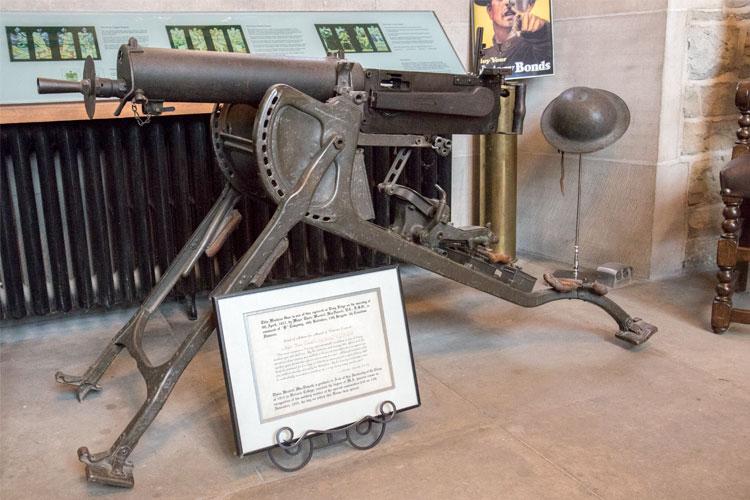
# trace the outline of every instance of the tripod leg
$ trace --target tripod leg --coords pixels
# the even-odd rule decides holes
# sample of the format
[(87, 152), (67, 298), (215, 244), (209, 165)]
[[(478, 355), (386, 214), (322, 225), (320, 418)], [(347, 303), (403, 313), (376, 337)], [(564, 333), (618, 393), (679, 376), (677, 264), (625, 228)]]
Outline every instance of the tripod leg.
[[(203, 315), (168, 362), (155, 367), (148, 364), (140, 344), (140, 337), (134, 334), (120, 340), (136, 360), (147, 385), (147, 398), (139, 410), (109, 450), (92, 455), (85, 446), (78, 449), (79, 460), (86, 465), (86, 476), (89, 481), (123, 487), (133, 487), (132, 463), (127, 459), (145, 431), (162, 408), (183, 371), (215, 328), (215, 314), (211, 311)], [(292, 191), (281, 203), (267, 225), (251, 247), (214, 289), (212, 296), (222, 295), (262, 284), (276, 261), (288, 248), (287, 234), (305, 215), (320, 180), (338, 153), (335, 143), (341, 144), (334, 134), (312, 160)]]
[(126, 346), (128, 337), (141, 337), (149, 317), (166, 297), (183, 274), (190, 270), (206, 247), (210, 244), (212, 237), (221, 226), (222, 222), (240, 198), (240, 194), (228, 185), (227, 185), (214, 205), (194, 233), (145, 300), (128, 322), (111, 340), (97, 359), (82, 376), (70, 376), (58, 371), (55, 376), (57, 382), (76, 387), (76, 394), (79, 401), (83, 400), (89, 392), (102, 390), (98, 382), (122, 348)]

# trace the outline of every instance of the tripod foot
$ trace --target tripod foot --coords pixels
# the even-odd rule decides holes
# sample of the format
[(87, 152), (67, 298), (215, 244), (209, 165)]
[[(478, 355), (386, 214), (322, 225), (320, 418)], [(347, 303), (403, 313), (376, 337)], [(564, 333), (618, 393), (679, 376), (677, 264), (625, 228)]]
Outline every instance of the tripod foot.
[(86, 446), (78, 449), (78, 456), (80, 461), (86, 465), (85, 473), (88, 481), (94, 483), (127, 488), (133, 488), (134, 484), (134, 480), (132, 472), (133, 464), (127, 458), (132, 450), (126, 446), (122, 446), (114, 452), (109, 451), (92, 455)]
[(633, 318), (631, 322), (628, 325), (627, 330), (622, 330), (616, 333), (616, 337), (621, 339), (634, 345), (639, 345), (647, 341), (653, 334), (657, 332), (657, 327), (646, 322), (639, 318)]
[(76, 387), (76, 395), (79, 402), (83, 401), (90, 391), (94, 391), (98, 392), (102, 390), (102, 388), (99, 384), (88, 381), (84, 377), (67, 375), (58, 370), (55, 375), (56, 382)]

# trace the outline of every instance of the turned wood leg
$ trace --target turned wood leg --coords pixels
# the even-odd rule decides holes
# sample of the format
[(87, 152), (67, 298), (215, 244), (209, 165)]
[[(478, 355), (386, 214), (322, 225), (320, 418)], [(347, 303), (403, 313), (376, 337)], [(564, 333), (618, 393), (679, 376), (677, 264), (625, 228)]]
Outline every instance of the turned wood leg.
[(733, 196), (728, 189), (723, 189), (722, 196), (725, 206), (723, 213), (722, 233), (717, 248), (717, 264), (719, 268), (717, 275), (718, 283), (716, 287), (716, 295), (713, 302), (711, 323), (713, 331), (718, 334), (725, 332), (731, 323), (732, 303), (732, 296), (734, 292), (734, 285), (733, 280), (737, 264), (738, 234), (740, 227), (740, 206), (743, 198)]

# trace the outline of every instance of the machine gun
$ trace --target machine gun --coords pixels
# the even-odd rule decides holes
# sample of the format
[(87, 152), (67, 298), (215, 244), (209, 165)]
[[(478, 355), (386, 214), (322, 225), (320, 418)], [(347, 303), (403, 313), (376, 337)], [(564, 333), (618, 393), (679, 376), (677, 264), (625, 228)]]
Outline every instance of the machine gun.
[[(134, 110), (140, 105), (142, 120), (166, 111), (164, 101), (216, 102), (211, 123), (214, 151), (227, 182), (221, 195), (136, 313), (116, 335), (82, 377), (56, 373), (56, 381), (75, 386), (79, 401), (99, 387), (99, 380), (123, 347), (135, 360), (147, 386), (147, 398), (136, 415), (108, 451), (92, 454), (84, 446), (77, 451), (89, 481), (124, 487), (133, 487), (132, 463), (127, 458), (163, 406), (181, 374), (216, 326), (214, 312), (205, 312), (170, 359), (157, 367), (149, 360), (141, 345), (147, 320), (179, 280), (190, 272), (204, 251), (216, 251), (232, 230), (234, 205), (245, 195), (269, 197), (278, 207), (261, 234), (212, 292), (212, 297), (262, 285), (276, 260), (288, 249), (288, 232), (300, 221), (524, 307), (536, 307), (555, 300), (576, 299), (592, 303), (607, 312), (619, 324), (616, 336), (635, 345), (646, 341), (657, 328), (626, 313), (596, 286), (548, 281), (553, 287), (532, 292), (535, 280), (490, 247), (497, 239), (488, 227), (454, 227), (444, 191), (435, 200), (397, 183), (412, 147), (432, 148), (444, 156), (450, 154), (451, 142), (438, 134), (470, 134), (515, 133), (522, 129), (523, 99), (517, 101), (513, 130), (497, 130), (500, 107), (508, 95), (502, 72), (456, 75), (364, 69), (358, 64), (335, 57), (315, 60), (269, 58), (251, 55), (143, 48), (133, 39), (118, 50), (117, 79), (96, 78), (93, 60), (87, 59), (81, 83), (38, 79), (39, 93), (82, 92), (87, 112), (92, 117), (97, 97), (119, 97), (118, 114), (129, 101)], [(379, 188), (396, 202), (395, 220), (389, 229), (373, 224), (373, 206), (361, 146), (385, 146), (399, 148), (393, 164)]]

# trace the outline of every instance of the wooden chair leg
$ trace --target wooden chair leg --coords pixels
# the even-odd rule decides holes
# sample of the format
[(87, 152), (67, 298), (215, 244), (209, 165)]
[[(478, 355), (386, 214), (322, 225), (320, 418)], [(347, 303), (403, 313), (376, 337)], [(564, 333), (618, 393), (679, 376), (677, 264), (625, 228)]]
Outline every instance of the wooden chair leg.
[(717, 246), (717, 264), (719, 268), (717, 275), (718, 283), (716, 287), (716, 295), (713, 302), (711, 323), (713, 331), (718, 334), (725, 332), (730, 325), (732, 312), (732, 296), (734, 292), (734, 276), (737, 264), (738, 235), (740, 227), (740, 206), (742, 202), (742, 198), (734, 196), (726, 189), (722, 191), (722, 196), (725, 206), (723, 213), (725, 219), (722, 225), (723, 232)]

